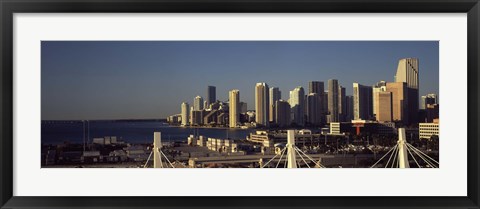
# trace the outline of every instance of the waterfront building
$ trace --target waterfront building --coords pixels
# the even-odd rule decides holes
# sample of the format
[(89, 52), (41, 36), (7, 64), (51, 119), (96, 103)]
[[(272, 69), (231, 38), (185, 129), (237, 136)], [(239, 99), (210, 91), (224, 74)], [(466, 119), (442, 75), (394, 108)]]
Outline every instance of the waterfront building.
[(216, 102), (216, 87), (214, 86), (208, 86), (207, 89), (207, 100), (206, 98), (207, 104), (208, 106)]
[(290, 91), (290, 97), (289, 101), (291, 109), (291, 121), (297, 125), (302, 126), (305, 124), (305, 118), (304, 120), (305, 114), (305, 93), (303, 87), (299, 86), (294, 89), (294, 90)]
[(339, 122), (339, 104), (338, 97), (339, 99), (339, 94), (338, 90), (339, 90), (338, 80), (334, 79), (329, 79), (328, 82), (328, 110), (329, 114), (328, 117), (327, 122)]
[(425, 110), (428, 104), (429, 105), (438, 104), (438, 99), (437, 95), (432, 93), (433, 94), (428, 94), (421, 97), (421, 109)]
[(388, 92), (392, 92), (392, 102), (393, 120), (396, 121), (401, 121), (406, 124), (409, 124), (408, 105), (408, 94), (407, 87), (406, 83), (402, 82), (397, 82), (393, 83), (387, 83), (387, 90)]
[(376, 95), (377, 92), (385, 92), (386, 90), (386, 82), (384, 81), (379, 81), (381, 82), (377, 82), (377, 84), (372, 87), (373, 106), (373, 114), (375, 117), (378, 113), (376, 111), (377, 109), (375, 101), (377, 100)]
[(432, 136), (439, 136), (439, 121), (437, 120), (433, 121), (435, 122), (429, 123), (419, 123), (419, 138), (422, 139), (431, 139)]
[(189, 110), (190, 108), (188, 103), (184, 102), (181, 105), (181, 124), (182, 126), (186, 126), (189, 125), (189, 121), (190, 115), (189, 116), (190, 111)]
[(217, 124), (217, 118), (221, 111), (219, 110), (210, 110), (205, 112), (205, 116), (203, 118), (203, 123), (206, 125), (213, 125)]
[(200, 96), (196, 96), (194, 99), (194, 105), (193, 109), (194, 111), (203, 110), (204, 108), (203, 109), (204, 102), (202, 97)]
[(343, 122), (346, 121), (346, 91), (345, 87), (341, 86), (339, 86), (338, 93), (338, 102), (339, 108), (338, 106), (339, 114), (339, 122)]
[(275, 106), (276, 106), (275, 111), (276, 111), (275, 114), (276, 115), (275, 120), (276, 118), (275, 123), (280, 127), (287, 127), (289, 126), (291, 122), (291, 117), (290, 119), (291, 114), (291, 110), (290, 105), (287, 101), (281, 100), (277, 100)]
[(239, 108), (240, 98), (240, 94), (239, 90), (235, 89), (229, 92), (229, 127), (233, 128), (237, 127), (237, 126), (239, 122)]
[(385, 122), (389, 122), (393, 121), (392, 102), (392, 92), (375, 92), (374, 109), (376, 113), (376, 120), (378, 121)]
[(412, 123), (416, 123), (418, 119), (419, 103), (419, 62), (417, 58), (406, 58), (404, 59), (400, 59), (398, 63), (397, 71), (395, 77), (395, 82), (402, 82), (406, 83), (407, 87), (408, 95), (407, 103), (408, 107), (407, 111), (408, 117), (408, 124)]
[(269, 113), (269, 121), (273, 123), (274, 123), (276, 119), (275, 120), (276, 113), (275, 115), (276, 109), (276, 102), (281, 99), (281, 92), (278, 87), (271, 87), (269, 90), (269, 106), (270, 104)]
[(246, 113), (248, 111), (247, 107), (247, 103), (245, 102), (240, 102), (239, 106), (240, 108), (240, 113)]
[(307, 121), (306, 122), (310, 125), (312, 125), (317, 126), (321, 124), (321, 120), (320, 115), (321, 117), (320, 101), (321, 99), (319, 94), (315, 93), (309, 93), (306, 98), (306, 103), (305, 101), (306, 107), (306, 117)]
[(255, 87), (255, 103), (256, 117), (256, 121), (257, 125), (259, 125), (268, 126), (269, 122), (269, 88), (267, 84), (265, 83), (257, 83)]
[(372, 101), (373, 103), (372, 94), (372, 87), (368, 86), (365, 86), (358, 83), (353, 83), (353, 97), (354, 119), (357, 120), (367, 120), (371, 118), (373, 113), (373, 108)]
[(204, 110), (193, 110), (191, 113), (191, 119), (192, 117), (191, 124), (192, 125), (197, 126), (205, 124), (203, 122), (205, 121), (203, 120), (204, 114)]

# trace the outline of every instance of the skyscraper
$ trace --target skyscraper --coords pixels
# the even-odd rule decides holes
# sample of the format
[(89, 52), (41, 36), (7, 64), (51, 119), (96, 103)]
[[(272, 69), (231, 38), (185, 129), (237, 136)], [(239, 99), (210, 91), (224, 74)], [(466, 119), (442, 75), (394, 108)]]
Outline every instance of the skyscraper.
[(409, 100), (408, 93), (410, 92), (408, 92), (406, 83), (402, 82), (397, 82), (393, 83), (387, 83), (386, 87), (388, 92), (392, 92), (392, 102), (393, 120), (396, 121), (401, 121), (406, 124), (409, 124), (408, 103), (409, 105), (408, 98)]
[(338, 90), (339, 90), (338, 80), (334, 79), (329, 79), (328, 82), (328, 109), (329, 113), (327, 122), (339, 122), (339, 104), (338, 97), (339, 99), (339, 94)]
[(308, 91), (309, 95), (311, 93), (318, 93), (316, 94), (320, 95), (324, 93), (324, 83), (320, 81), (310, 81), (309, 84), (309, 93)]
[(239, 121), (239, 108), (240, 98), (240, 94), (239, 90), (235, 89), (229, 92), (229, 126), (230, 128), (234, 128), (238, 126), (237, 125)]
[(190, 108), (188, 103), (184, 102), (181, 105), (181, 124), (182, 126), (186, 126), (189, 125), (189, 121), (190, 115), (189, 117), (190, 110), (189, 110)]
[(376, 109), (377, 111), (375, 100), (376, 102), (376, 93), (378, 92), (382, 92), (386, 91), (386, 82), (384, 81), (379, 81), (375, 86), (374, 85), (372, 89), (373, 105), (373, 115), (375, 115), (376, 116), (377, 114)]
[(407, 87), (408, 95), (408, 121), (410, 121), (406, 124), (414, 123), (418, 122), (419, 102), (419, 62), (417, 58), (405, 58), (399, 60), (397, 70), (395, 77), (395, 82), (402, 82), (406, 83)]
[(275, 122), (279, 127), (286, 127), (290, 125), (291, 121), (291, 114), (290, 105), (287, 101), (281, 100), (277, 100), (275, 106), (276, 106), (275, 111), (276, 116), (275, 119), (276, 119)]
[(321, 123), (325, 121), (325, 114), (328, 110), (328, 105), (326, 97), (329, 97), (325, 95), (324, 82), (320, 81), (310, 81), (309, 84), (308, 93), (316, 93), (320, 97), (319, 108), (319, 118)]
[(328, 107), (328, 101), (329, 95), (328, 91), (324, 91), (322, 98), (322, 102), (321, 100), (322, 106), (322, 120), (321, 118), (322, 123), (326, 123), (327, 119), (327, 117), (325, 117), (329, 114)]
[(206, 98), (207, 103), (207, 107), (204, 108), (209, 108), (209, 105), (214, 103), (216, 100), (216, 87), (214, 86), (208, 86), (207, 89), (207, 100)]
[(202, 110), (204, 109), (203, 104), (204, 106), (204, 102), (202, 97), (200, 96), (196, 96), (194, 99), (194, 109), (195, 111)]
[(345, 117), (345, 121), (350, 121), (354, 118), (353, 115), (353, 96), (350, 95), (345, 97), (346, 99), (346, 106), (345, 111), (346, 109)]
[(339, 114), (339, 122), (344, 122), (346, 117), (346, 91), (345, 87), (341, 86), (339, 86), (338, 95), (338, 102), (339, 108), (338, 106)]
[(319, 102), (320, 104), (320, 96), (316, 93), (309, 93), (306, 98), (306, 107), (307, 123), (311, 125), (317, 126), (320, 125), (321, 121), (320, 107)]
[(439, 104), (438, 103), (438, 98), (436, 94), (430, 93), (432, 94), (428, 94), (421, 97), (421, 109), (426, 109), (427, 105)]
[(353, 97), (354, 119), (357, 120), (362, 119), (364, 120), (368, 120), (372, 117), (373, 111), (372, 87), (368, 86), (365, 86), (358, 83), (353, 83)]
[(389, 122), (393, 121), (392, 102), (392, 92), (387, 92), (383, 91), (385, 92), (375, 92), (376, 96), (374, 102), (377, 114), (376, 115), (376, 120), (378, 121), (385, 122)]
[(259, 125), (268, 126), (269, 122), (269, 88), (267, 84), (265, 83), (257, 83), (255, 87), (255, 103), (256, 117), (256, 121), (257, 125)]
[(269, 102), (270, 106), (269, 111), (269, 121), (274, 123), (276, 120), (275, 121), (276, 113), (275, 109), (276, 107), (276, 101), (280, 100), (281, 98), (281, 92), (278, 87), (271, 87), (269, 90)]
[(305, 124), (304, 118), (305, 116), (305, 103), (304, 105), (305, 97), (305, 93), (303, 87), (299, 86), (294, 89), (294, 90), (290, 91), (290, 97), (289, 101), (291, 109), (291, 121), (297, 125), (302, 126)]

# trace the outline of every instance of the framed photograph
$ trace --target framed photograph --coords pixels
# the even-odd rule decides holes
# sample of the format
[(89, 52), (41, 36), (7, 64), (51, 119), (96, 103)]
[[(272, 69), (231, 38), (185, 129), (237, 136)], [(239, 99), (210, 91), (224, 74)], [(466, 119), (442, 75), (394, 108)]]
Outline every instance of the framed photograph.
[(11, 1), (1, 0), (1, 122), (0, 208), (208, 208), (212, 207), (233, 208), (384, 208), (479, 208), (478, 139), (479, 4), (477, 0), (455, 1), (334, 1), (166, 1), (162, 0), (142, 1)]

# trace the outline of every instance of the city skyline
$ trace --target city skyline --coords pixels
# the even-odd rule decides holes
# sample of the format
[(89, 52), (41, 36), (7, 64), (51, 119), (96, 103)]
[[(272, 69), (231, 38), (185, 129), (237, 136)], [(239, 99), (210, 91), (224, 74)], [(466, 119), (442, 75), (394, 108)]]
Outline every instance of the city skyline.
[[(278, 87), (281, 92), (288, 92), (299, 86), (308, 91), (309, 81), (323, 81), (328, 90), (327, 80), (334, 79), (338, 80), (338, 86), (345, 87), (347, 97), (352, 95), (352, 84), (356, 82), (363, 85), (372, 86), (382, 80), (393, 83), (399, 59), (412, 57), (419, 58), (420, 96), (432, 93), (438, 95), (438, 41), (403, 41), (399, 42), (369, 41), (342, 41), (338, 42), (324, 41), (228, 41), (215, 42), (205, 41), (126, 42), (42, 42), (42, 120), (95, 119), (134, 119), (165, 118), (170, 115), (181, 113), (180, 103), (185, 102), (192, 104), (197, 95), (208, 100), (207, 86), (216, 86), (216, 100), (227, 101), (229, 90), (238, 89), (241, 93), (240, 101), (247, 103), (249, 109), (254, 109), (255, 84), (263, 81), (271, 87)], [(155, 57), (156, 52), (163, 56)]]

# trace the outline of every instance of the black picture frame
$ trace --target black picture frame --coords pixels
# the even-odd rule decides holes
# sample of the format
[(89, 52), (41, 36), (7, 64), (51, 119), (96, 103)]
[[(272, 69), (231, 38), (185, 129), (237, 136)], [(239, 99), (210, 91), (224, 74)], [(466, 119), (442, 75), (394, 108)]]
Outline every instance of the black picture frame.
[[(0, 208), (158, 208), (318, 208), (474, 208), (479, 208), (479, 133), (478, 121), (479, 67), (479, 20), (480, 6), (478, 0), (337, 0), (177, 0), (52, 0), (0, 0), (1, 16), (1, 53), (0, 57), (1, 69), (0, 80), (1, 104), (1, 121), (0, 132), (1, 136), (0, 151)], [(21, 197), (12, 195), (13, 187), (13, 114), (13, 43), (13, 13), (116, 13), (154, 13), (158, 12), (173, 13), (207, 12), (218, 13), (319, 13), (468, 13), (468, 155), (468, 197), (360, 197), (259, 197), (179, 197)], [(446, 181), (455, 181), (455, 179), (446, 179)]]

